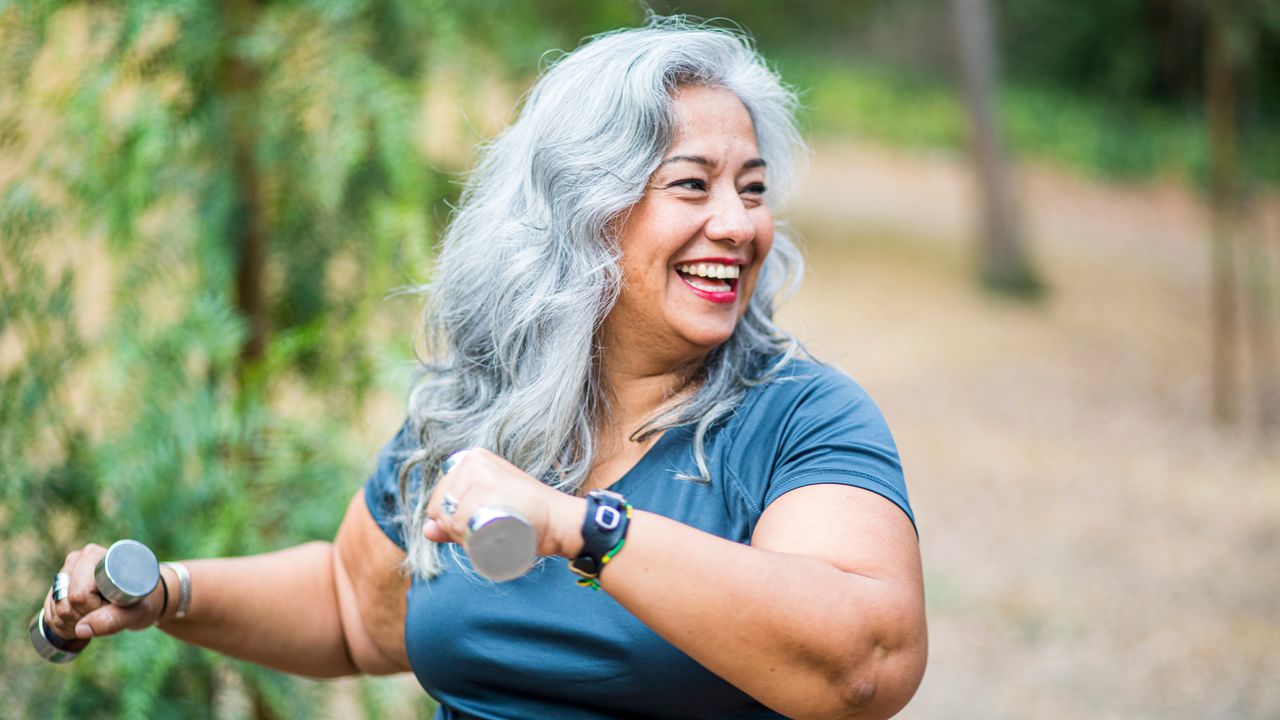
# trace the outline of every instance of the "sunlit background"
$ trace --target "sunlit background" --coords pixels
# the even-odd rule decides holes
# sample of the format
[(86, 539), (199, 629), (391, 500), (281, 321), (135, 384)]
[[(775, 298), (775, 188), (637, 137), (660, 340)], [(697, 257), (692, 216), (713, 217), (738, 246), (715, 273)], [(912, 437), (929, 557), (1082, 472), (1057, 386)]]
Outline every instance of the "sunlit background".
[[(908, 0), (877, 2), (736, 3), (652, 2), (653, 10), (730, 18), (753, 33), (769, 61), (800, 94), (811, 163), (787, 216), (807, 250), (809, 275), (782, 318), (817, 356), (849, 372), (879, 401), (900, 444), (924, 553), (931, 643), (930, 668), (905, 718), (1280, 718), (1280, 5), (1262, 0)], [(73, 666), (47, 666), (29, 648), (25, 630), (65, 552), (85, 542), (137, 537), (166, 558), (245, 554), (329, 536), (404, 413), (420, 297), (406, 292), (430, 278), (433, 250), (474, 152), (509, 121), (538, 69), (588, 35), (643, 21), (636, 2), (345, 0), (278, 2), (0, 2), (0, 676), (0, 717), (430, 717), (431, 706), (411, 676), (321, 683), (286, 678), (145, 632), (95, 642)]]

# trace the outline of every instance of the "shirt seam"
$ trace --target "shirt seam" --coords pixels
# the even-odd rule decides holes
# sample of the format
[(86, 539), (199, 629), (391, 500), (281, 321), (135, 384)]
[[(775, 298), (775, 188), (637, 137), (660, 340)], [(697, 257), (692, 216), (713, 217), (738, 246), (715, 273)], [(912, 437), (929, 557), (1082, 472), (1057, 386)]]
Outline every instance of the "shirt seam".
[[(790, 416), (804, 396), (804, 389), (821, 379), (820, 374), (815, 373), (811, 375), (792, 375), (786, 378), (774, 378), (770, 383), (785, 380), (803, 379), (801, 390), (787, 407), (778, 429), (784, 428)], [(740, 497), (757, 516), (763, 513), (763, 505), (758, 504), (754, 499), (746, 486), (742, 483), (736, 470), (728, 463), (725, 463), (725, 473), (736, 489)], [(751, 399), (750, 403), (735, 407), (733, 420), (741, 421), (739, 414), (760, 402), (763, 393)], [(729, 433), (729, 444), (724, 454), (726, 458), (734, 457), (739, 438), (739, 433)], [(794, 371), (795, 365), (786, 369)], [(725, 431), (729, 423), (726, 423)]]
[(857, 471), (834, 468), (819, 468), (802, 471), (788, 478), (783, 483), (773, 486), (766, 498), (766, 506), (790, 489), (795, 489), (797, 481), (815, 476), (832, 474), (855, 477), (868, 481), (885, 490), (904, 507), (909, 508), (910, 504), (905, 496), (889, 483), (880, 477)]

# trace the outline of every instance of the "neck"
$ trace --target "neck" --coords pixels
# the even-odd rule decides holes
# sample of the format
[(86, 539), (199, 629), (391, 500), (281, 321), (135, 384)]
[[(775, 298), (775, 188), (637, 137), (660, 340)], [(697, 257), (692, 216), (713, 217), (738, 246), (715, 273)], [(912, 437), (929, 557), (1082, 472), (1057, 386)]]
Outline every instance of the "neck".
[(609, 413), (602, 420), (604, 433), (623, 439), (628, 438), (663, 407), (692, 389), (692, 382), (701, 360), (678, 363), (649, 360), (639, 357), (640, 353), (624, 353), (605, 348), (602, 360), (602, 379), (609, 396)]

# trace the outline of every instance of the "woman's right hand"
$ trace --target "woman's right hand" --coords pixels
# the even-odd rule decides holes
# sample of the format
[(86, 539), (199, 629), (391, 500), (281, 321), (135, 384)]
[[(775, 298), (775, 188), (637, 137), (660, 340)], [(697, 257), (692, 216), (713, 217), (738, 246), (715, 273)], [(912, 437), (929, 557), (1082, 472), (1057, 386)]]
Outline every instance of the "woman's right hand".
[[(160, 620), (163, 607), (163, 589), (159, 584), (151, 594), (128, 608), (112, 605), (99, 593), (95, 577), (95, 566), (106, 555), (106, 547), (91, 543), (67, 555), (61, 570), (69, 575), (68, 592), (66, 599), (54, 602), (51, 591), (47, 594), (44, 605), (45, 622), (54, 633), (67, 640), (109, 636), (126, 629), (135, 630), (145, 629)], [(171, 606), (177, 598), (170, 597)], [(162, 574), (161, 582), (167, 582)]]

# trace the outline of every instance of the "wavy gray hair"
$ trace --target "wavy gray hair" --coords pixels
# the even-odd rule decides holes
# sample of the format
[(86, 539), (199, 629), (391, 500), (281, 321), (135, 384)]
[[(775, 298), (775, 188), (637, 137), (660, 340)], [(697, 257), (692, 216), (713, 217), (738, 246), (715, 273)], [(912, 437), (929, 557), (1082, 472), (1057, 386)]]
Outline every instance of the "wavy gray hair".
[[(425, 368), (409, 400), (410, 423), (421, 444), (400, 470), (401, 519), (408, 547), (407, 568), (427, 578), (440, 570), (438, 547), (422, 536), (427, 500), (444, 458), (461, 447), (487, 447), (546, 484), (571, 492), (581, 488), (593, 463), (598, 420), (608, 411), (599, 362), (598, 331), (619, 295), (621, 276), (615, 221), (640, 199), (674, 137), (673, 91), (689, 84), (722, 87), (734, 93), (749, 111), (762, 157), (768, 162), (769, 198), (775, 206), (786, 198), (803, 145), (794, 122), (795, 97), (763, 63), (750, 38), (737, 31), (694, 24), (683, 17), (651, 17), (644, 27), (601, 34), (551, 64), (530, 91), (517, 120), (482, 151), (451, 224), (444, 234), (435, 279), (423, 289), (429, 297), (424, 317)], [(772, 323), (775, 298), (798, 283), (803, 261), (784, 229), (779, 227), (752, 298), (730, 339), (707, 356), (696, 377), (700, 386), (686, 401), (650, 419), (632, 439), (639, 440), (676, 425), (696, 424), (694, 452), (700, 475), (689, 480), (711, 482), (703, 450), (706, 433), (732, 412), (753, 385), (760, 384), (800, 351), (798, 343)]]

